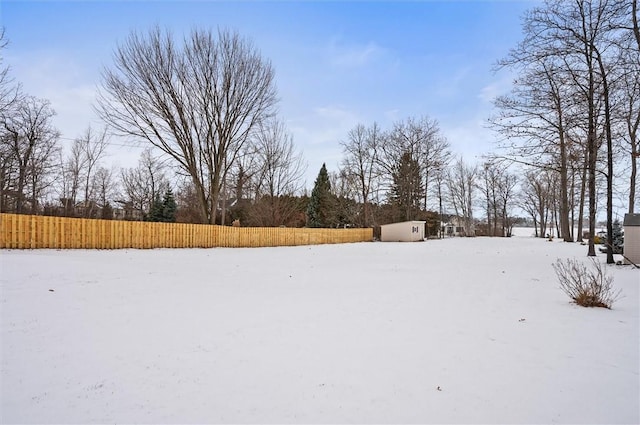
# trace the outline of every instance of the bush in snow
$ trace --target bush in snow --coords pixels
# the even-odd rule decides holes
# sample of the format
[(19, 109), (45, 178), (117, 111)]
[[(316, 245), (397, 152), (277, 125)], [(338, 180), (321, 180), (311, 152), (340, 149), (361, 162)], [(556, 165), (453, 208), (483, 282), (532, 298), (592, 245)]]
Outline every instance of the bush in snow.
[(579, 305), (586, 307), (602, 307), (610, 309), (612, 305), (620, 296), (620, 291), (614, 291), (612, 285), (613, 277), (607, 275), (601, 264), (597, 260), (591, 259), (592, 263), (593, 269), (588, 269), (583, 263), (573, 259), (567, 259), (565, 260), (557, 259), (553, 266), (560, 283), (561, 289), (572, 299)]

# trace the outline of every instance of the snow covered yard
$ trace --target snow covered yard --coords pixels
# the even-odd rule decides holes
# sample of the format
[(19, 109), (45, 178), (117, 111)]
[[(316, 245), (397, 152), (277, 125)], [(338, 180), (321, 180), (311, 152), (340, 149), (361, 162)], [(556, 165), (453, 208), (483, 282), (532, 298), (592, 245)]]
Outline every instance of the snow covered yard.
[(456, 239), (418, 243), (369, 243), (283, 248), (84, 251), (0, 251), (1, 385), (0, 423), (239, 423), (640, 423), (639, 289), (640, 272), (627, 266), (608, 267), (624, 296), (610, 310), (579, 308), (560, 290), (551, 264), (558, 258), (586, 258), (586, 246), (523, 237)]

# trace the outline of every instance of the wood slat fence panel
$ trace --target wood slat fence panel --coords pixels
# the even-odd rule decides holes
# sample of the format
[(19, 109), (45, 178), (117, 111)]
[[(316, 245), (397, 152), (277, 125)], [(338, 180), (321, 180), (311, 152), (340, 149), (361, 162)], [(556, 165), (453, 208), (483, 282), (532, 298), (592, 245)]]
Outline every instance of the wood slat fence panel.
[(260, 247), (363, 242), (373, 241), (373, 229), (333, 229), (237, 227), (199, 224), (138, 222), (9, 214), (2, 213), (0, 217), (0, 249), (36, 249), (40, 248), (61, 249), (110, 249), (133, 248)]

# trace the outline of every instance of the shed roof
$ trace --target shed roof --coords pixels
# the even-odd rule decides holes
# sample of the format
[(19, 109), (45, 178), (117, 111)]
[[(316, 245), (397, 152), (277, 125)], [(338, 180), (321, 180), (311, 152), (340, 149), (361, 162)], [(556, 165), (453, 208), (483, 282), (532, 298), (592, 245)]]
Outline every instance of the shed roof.
[(623, 226), (627, 227), (628, 226), (640, 226), (640, 213), (626, 213), (624, 219)]
[(380, 226), (380, 227), (396, 225), (403, 224), (413, 224), (418, 223), (422, 224), (426, 223), (426, 221), (414, 220), (410, 220), (412, 221), (407, 221), (390, 223), (384, 224)]

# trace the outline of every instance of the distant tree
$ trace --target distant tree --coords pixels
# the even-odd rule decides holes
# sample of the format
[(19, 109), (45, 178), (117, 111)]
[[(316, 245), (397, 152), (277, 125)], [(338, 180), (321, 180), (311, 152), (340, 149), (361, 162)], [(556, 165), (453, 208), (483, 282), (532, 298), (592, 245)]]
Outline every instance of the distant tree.
[[(449, 143), (441, 134), (438, 122), (426, 116), (416, 118), (411, 117), (394, 123), (392, 130), (386, 134), (379, 148), (378, 163), (381, 174), (386, 175), (389, 187), (393, 184), (392, 177), (395, 168), (400, 162), (403, 155), (408, 152), (413, 159), (417, 161), (423, 181), (422, 187), (423, 209), (428, 210), (428, 201), (427, 196), (431, 187), (431, 183), (438, 179), (438, 171), (450, 161)], [(437, 187), (433, 188), (437, 191)]]
[(164, 211), (162, 199), (159, 193), (157, 193), (151, 206), (149, 213), (146, 217), (146, 221), (155, 222), (159, 222), (163, 221), (163, 209)]
[(157, 222), (176, 222), (177, 203), (170, 188), (169, 187), (161, 198), (160, 193), (156, 193), (154, 200), (151, 206), (150, 210), (145, 219), (146, 221)]
[(91, 183), (93, 187), (92, 192), (95, 193), (94, 197), (96, 200), (98, 207), (102, 209), (107, 208), (111, 209), (111, 215), (113, 215), (113, 210), (111, 206), (112, 201), (117, 198), (117, 183), (115, 179), (113, 169), (108, 169), (104, 167), (99, 167), (94, 174)]
[(96, 208), (100, 203), (104, 204), (106, 201), (103, 196), (106, 192), (101, 192), (105, 187), (105, 182), (110, 186), (108, 192), (116, 184), (113, 180), (110, 172), (99, 165), (106, 154), (108, 139), (106, 129), (96, 132), (89, 126), (83, 134), (75, 139), (66, 158), (61, 158), (60, 182), (58, 187), (61, 202), (67, 216), (75, 216), (77, 203), (83, 203), (82, 217), (94, 217), (97, 213)]
[(248, 214), (251, 222), (257, 225), (270, 227), (283, 225), (291, 221), (297, 212), (297, 203), (294, 196), (302, 189), (302, 176), (306, 169), (306, 165), (301, 154), (297, 152), (291, 136), (282, 122), (273, 120), (260, 126), (254, 143), (256, 167), (255, 180), (255, 202)]
[(324, 162), (315, 181), (309, 202), (307, 211), (308, 221), (308, 227), (318, 228), (327, 227), (333, 227), (335, 221), (334, 217), (335, 213), (335, 200), (334, 196), (331, 192), (331, 186), (327, 170)]
[(351, 173), (345, 168), (341, 168), (337, 172), (329, 174), (330, 181), (335, 203), (335, 222), (337, 226), (341, 227), (358, 225), (362, 226), (363, 219), (362, 215), (363, 211), (362, 205), (355, 201), (359, 198), (359, 190), (356, 175)]
[(159, 158), (153, 156), (151, 149), (145, 149), (141, 155), (137, 167), (122, 170), (121, 179), (124, 199), (118, 202), (129, 205), (138, 212), (140, 217), (144, 217), (149, 213), (156, 196), (163, 193), (169, 187), (169, 183), (165, 173), (165, 167)]
[(475, 231), (473, 211), (474, 207), (475, 191), (476, 187), (475, 182), (478, 172), (477, 166), (466, 164), (462, 158), (459, 158), (452, 167), (448, 170), (446, 182), (449, 195), (449, 201), (454, 210), (457, 217), (462, 220), (465, 236), (475, 236)]
[(483, 164), (480, 174), (480, 181), (477, 186), (485, 196), (488, 231), (489, 236), (511, 236), (510, 231), (513, 226), (510, 214), (515, 202), (515, 187), (517, 183), (517, 177), (509, 172), (505, 164), (495, 160), (489, 160)]
[(82, 166), (81, 171), (83, 179), (85, 209), (84, 210), (84, 217), (91, 217), (96, 213), (92, 209), (97, 200), (94, 185), (91, 184), (99, 162), (106, 153), (106, 149), (108, 141), (106, 129), (97, 133), (89, 126), (82, 136), (74, 141), (75, 144), (78, 144), (82, 153)]
[(177, 205), (174, 197), (172, 192), (169, 187), (165, 192), (162, 204), (162, 220), (160, 221), (167, 222), (175, 222), (176, 220)]
[(420, 165), (410, 152), (404, 152), (392, 173), (392, 179), (393, 181), (389, 197), (391, 204), (396, 212), (396, 216), (398, 220), (416, 220), (420, 210), (420, 206), (424, 193), (424, 189)]
[(521, 198), (521, 206), (525, 211), (529, 213), (534, 223), (536, 237), (545, 238), (547, 233), (547, 227), (551, 218), (551, 209), (554, 202), (554, 192), (557, 185), (558, 176), (555, 172), (548, 170), (541, 172), (536, 169), (530, 169), (524, 174)]
[(622, 226), (619, 220), (617, 219), (613, 221), (612, 230), (612, 245), (613, 249), (612, 254), (618, 254), (622, 253), (624, 242), (624, 236)]
[(55, 156), (59, 134), (52, 124), (52, 119), (55, 113), (51, 106), (49, 101), (28, 96), (15, 103), (13, 112), (0, 117), (0, 177), (0, 210), (11, 210), (17, 213), (36, 213), (38, 205), (39, 196), (46, 177), (44, 173), (51, 170), (50, 163)]
[(516, 200), (516, 187), (518, 183), (518, 179), (517, 175), (511, 173), (506, 170), (501, 176), (498, 187), (498, 191), (501, 208), (502, 222), (502, 234), (507, 237), (511, 237), (516, 218), (511, 215), (513, 207), (515, 206)]
[(349, 180), (354, 182), (357, 187), (358, 200), (362, 207), (362, 216), (361, 225), (366, 228), (372, 223), (372, 219), (370, 211), (371, 195), (377, 182), (379, 172), (378, 167), (378, 158), (380, 146), (385, 137), (378, 125), (375, 123), (368, 128), (361, 124), (349, 131), (347, 141), (341, 143), (343, 150), (344, 157), (343, 164), (343, 170), (350, 178)]

